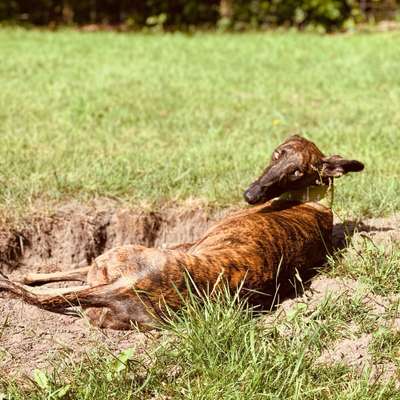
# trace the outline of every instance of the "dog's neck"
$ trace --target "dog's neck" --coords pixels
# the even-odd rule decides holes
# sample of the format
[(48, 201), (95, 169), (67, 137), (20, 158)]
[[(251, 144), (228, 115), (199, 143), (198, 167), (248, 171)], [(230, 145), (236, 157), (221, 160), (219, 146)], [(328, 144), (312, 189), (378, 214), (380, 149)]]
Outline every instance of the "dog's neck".
[(305, 188), (291, 191), (283, 193), (278, 199), (283, 200), (295, 201), (303, 203), (312, 202), (318, 202), (330, 208), (331, 208), (333, 200), (333, 186), (323, 185), (316, 185), (312, 186), (309, 186)]

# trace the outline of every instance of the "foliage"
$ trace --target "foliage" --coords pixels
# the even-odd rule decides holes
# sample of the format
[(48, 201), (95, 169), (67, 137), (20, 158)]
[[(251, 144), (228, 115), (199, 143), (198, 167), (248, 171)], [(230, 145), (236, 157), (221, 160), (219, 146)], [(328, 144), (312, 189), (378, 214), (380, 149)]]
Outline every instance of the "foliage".
[(238, 0), (235, 5), (234, 21), (232, 22), (237, 26), (241, 23), (249, 23), (255, 27), (266, 25), (282, 25), (303, 27), (307, 25), (319, 26), (329, 29), (341, 27), (349, 19), (357, 16), (358, 4), (351, 0), (291, 0), (263, 1), (254, 1)]
[(46, 25), (58, 23), (81, 24), (100, 23), (111, 24), (122, 24), (125, 28), (136, 29), (146, 27), (150, 28), (155, 26), (170, 29), (186, 29), (197, 26), (211, 26), (229, 27), (235, 29), (266, 27), (282, 25), (303, 27), (309, 25), (319, 26), (329, 30), (343, 26), (348, 20), (357, 18), (360, 14), (358, 0), (246, 0), (224, 1), (225, 7), (229, 9), (227, 19), (222, 14), (222, 1), (212, 0), (147, 0), (134, 2), (126, 0), (115, 1), (107, 0), (71, 0), (67, 1), (55, 0), (0, 0), (0, 20), (18, 20), (40, 25)]
[(164, 17), (166, 26), (187, 26), (192, 24), (215, 23), (218, 17), (218, 4), (216, 0), (201, 1), (195, 0), (176, 0), (172, 1), (156, 0), (133, 1), (125, 0), (116, 1), (106, 0), (72, 0), (68, 1), (54, 0), (35, 0), (31, 1), (21, 0), (0, 0), (0, 18), (6, 19), (15, 18), (25, 20), (34, 24), (45, 25), (54, 22), (85, 24), (90, 23), (100, 23), (115, 24), (126, 23), (133, 27), (152, 26), (155, 18)]

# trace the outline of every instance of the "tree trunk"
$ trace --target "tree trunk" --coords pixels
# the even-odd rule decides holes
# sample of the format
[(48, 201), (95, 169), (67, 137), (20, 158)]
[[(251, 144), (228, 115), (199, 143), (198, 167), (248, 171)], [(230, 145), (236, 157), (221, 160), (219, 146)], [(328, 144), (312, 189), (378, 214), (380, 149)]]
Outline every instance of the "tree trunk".
[(73, 23), (74, 19), (74, 12), (72, 7), (69, 1), (67, 0), (63, 2), (62, 11), (62, 18), (64, 23), (69, 25)]
[(220, 18), (223, 19), (231, 19), (233, 15), (233, 0), (220, 0), (219, 10)]

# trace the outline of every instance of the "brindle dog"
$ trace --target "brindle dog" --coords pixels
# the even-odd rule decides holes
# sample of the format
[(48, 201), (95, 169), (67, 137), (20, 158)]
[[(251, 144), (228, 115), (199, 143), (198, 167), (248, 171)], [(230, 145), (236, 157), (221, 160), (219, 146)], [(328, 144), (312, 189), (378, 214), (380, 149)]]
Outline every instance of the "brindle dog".
[[(299, 190), (319, 187), (318, 191), (332, 185), (333, 179), (352, 171), (362, 171), (363, 164), (354, 160), (347, 160), (339, 156), (325, 157), (315, 144), (297, 135), (289, 138), (273, 152), (271, 163), (262, 174), (245, 192), (245, 199), (248, 203), (257, 205), (232, 214), (215, 225), (198, 241), (168, 249), (157, 249), (134, 245), (129, 245), (113, 248), (97, 258), (90, 267), (60, 273), (27, 275), (23, 285), (0, 276), (0, 289), (8, 290), (29, 303), (50, 311), (61, 313), (70, 313), (73, 307), (79, 306), (86, 310), (87, 315), (92, 323), (103, 328), (130, 329), (133, 323), (143, 327), (152, 326), (157, 318), (162, 317), (166, 305), (174, 309), (178, 309), (187, 291), (188, 275), (198, 289), (206, 291), (218, 284), (222, 277), (233, 291), (239, 289), (252, 293), (250, 300), (254, 304), (262, 304), (273, 295), (278, 282), (286, 283), (298, 271), (303, 272), (323, 264), (331, 247), (333, 218), (331, 209), (311, 199), (298, 198)], [(80, 280), (86, 283), (82, 286), (56, 289), (30, 287), (26, 285), (64, 280)], [(286, 195), (296, 193), (293, 197)]]

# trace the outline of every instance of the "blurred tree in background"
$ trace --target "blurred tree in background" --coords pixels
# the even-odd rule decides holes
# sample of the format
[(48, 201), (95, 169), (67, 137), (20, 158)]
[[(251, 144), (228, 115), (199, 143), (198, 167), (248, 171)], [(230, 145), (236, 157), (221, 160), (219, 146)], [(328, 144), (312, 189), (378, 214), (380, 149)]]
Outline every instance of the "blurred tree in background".
[(15, 0), (0, 0), (0, 21), (52, 26), (63, 24), (102, 24), (123, 26), (127, 29), (141, 29), (145, 27), (164, 29), (187, 29), (199, 27), (208, 28), (218, 27), (239, 30), (251, 28), (266, 28), (282, 25), (302, 28), (309, 25), (322, 27), (327, 30), (342, 28), (347, 22), (355, 22), (366, 20), (395, 19), (400, 5), (400, 0), (140, 0)]

